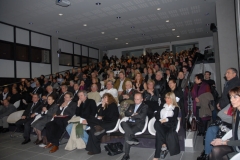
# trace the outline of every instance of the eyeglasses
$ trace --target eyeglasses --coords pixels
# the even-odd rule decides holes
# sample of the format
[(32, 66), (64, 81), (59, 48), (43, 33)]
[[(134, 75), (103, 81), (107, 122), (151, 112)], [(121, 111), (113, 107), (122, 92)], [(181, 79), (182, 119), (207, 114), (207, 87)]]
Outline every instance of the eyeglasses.
[(240, 97), (240, 95), (231, 95), (229, 96), (231, 100), (232, 96), (235, 100), (236, 99)]

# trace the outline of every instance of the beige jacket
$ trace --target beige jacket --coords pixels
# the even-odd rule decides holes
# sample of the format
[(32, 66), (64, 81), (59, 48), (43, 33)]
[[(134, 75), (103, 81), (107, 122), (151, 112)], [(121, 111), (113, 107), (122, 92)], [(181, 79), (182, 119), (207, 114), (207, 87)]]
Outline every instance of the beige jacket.
[[(211, 93), (209, 92), (205, 92), (207, 93), (204, 93), (199, 96), (198, 97), (199, 101), (196, 105), (196, 106), (200, 106), (201, 108), (199, 110), (199, 117), (201, 117), (212, 116), (212, 111), (213, 107), (208, 105), (211, 100), (215, 100), (214, 99)], [(210, 106), (211, 108), (211, 109), (209, 108)]]

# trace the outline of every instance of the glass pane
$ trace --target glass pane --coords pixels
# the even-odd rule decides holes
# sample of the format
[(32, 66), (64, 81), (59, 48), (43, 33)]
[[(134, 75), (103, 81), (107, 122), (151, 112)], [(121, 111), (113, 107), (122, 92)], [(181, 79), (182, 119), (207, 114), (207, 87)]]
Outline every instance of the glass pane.
[(98, 63), (98, 60), (97, 59), (89, 58), (89, 64), (94, 64)]
[(16, 60), (25, 61), (29, 61), (29, 46), (20, 45), (16, 45)]
[(1, 42), (0, 43), (0, 59), (7, 59), (12, 60), (14, 59), (13, 52), (13, 43)]
[(82, 66), (87, 66), (87, 57), (82, 57)]
[(80, 65), (80, 56), (74, 56), (74, 66), (79, 67)]
[(31, 48), (31, 60), (32, 62), (43, 63), (50, 63), (50, 50), (43, 49), (37, 48), (33, 47), (35, 48)]
[(65, 65), (72, 66), (72, 55), (71, 55), (60, 53), (59, 56), (59, 64), (61, 65)]

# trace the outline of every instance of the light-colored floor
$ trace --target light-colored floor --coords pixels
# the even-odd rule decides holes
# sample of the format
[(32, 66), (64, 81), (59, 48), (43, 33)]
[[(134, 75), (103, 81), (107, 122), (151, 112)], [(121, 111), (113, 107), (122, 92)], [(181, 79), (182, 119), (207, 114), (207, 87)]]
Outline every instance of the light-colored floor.
[[(68, 151), (64, 150), (65, 145), (61, 145), (59, 150), (57, 152), (50, 154), (48, 149), (44, 149), (37, 146), (33, 144), (33, 142), (24, 145), (20, 145), (23, 140), (22, 136), (15, 138), (10, 138), (10, 133), (0, 133), (0, 160), (121, 160), (123, 153), (115, 156), (108, 156), (106, 151), (104, 149), (104, 144), (102, 144), (102, 153), (97, 155), (91, 156), (87, 154), (87, 151), (83, 150), (78, 150)], [(169, 153), (165, 159), (166, 160), (195, 160), (199, 155), (203, 149), (202, 141), (202, 137), (197, 137), (196, 144), (194, 151), (188, 152), (182, 152), (178, 155), (174, 156), (169, 156)], [(152, 160), (154, 153), (154, 149), (150, 148), (143, 148), (131, 147), (130, 158), (132, 160)], [(36, 137), (32, 137), (32, 141), (36, 139)]]

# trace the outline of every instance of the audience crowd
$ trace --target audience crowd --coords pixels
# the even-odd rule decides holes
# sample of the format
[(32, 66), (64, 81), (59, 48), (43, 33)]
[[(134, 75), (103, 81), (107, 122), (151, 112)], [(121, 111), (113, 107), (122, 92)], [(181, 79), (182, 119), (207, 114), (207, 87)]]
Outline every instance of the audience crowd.
[[(190, 85), (188, 79), (195, 62), (201, 58), (197, 47), (190, 50), (186, 50), (179, 53), (165, 52), (162, 55), (149, 53), (140, 57), (125, 57), (123, 56), (119, 59), (115, 56), (108, 57), (105, 53), (101, 62), (80, 68), (73, 69), (62, 74), (57, 73), (46, 77), (42, 74), (39, 78), (29, 79), (22, 79), (21, 83), (6, 87), (1, 90), (0, 97), (0, 130), (5, 133), (9, 131), (9, 126), (6, 118), (17, 110), (24, 110), (22, 116), (16, 123), (17, 129), (24, 132), (24, 138), (23, 145), (31, 141), (30, 136), (32, 127), (37, 136), (34, 144), (50, 149), (50, 153), (58, 151), (59, 141), (66, 130), (70, 137), (67, 145), (65, 149), (69, 150), (86, 148), (89, 155), (92, 155), (101, 153), (100, 143), (103, 136), (109, 131), (114, 129), (119, 120), (125, 117), (129, 117), (126, 122), (121, 122), (120, 125), (125, 132), (125, 142), (124, 146), (125, 154), (121, 160), (126, 160), (130, 159), (130, 146), (140, 144), (135, 134), (142, 130), (146, 121), (155, 118), (156, 120), (153, 127), (156, 131), (156, 141), (155, 145), (156, 149), (154, 159), (164, 158), (167, 154), (174, 155), (180, 153), (178, 137), (175, 131), (179, 121), (181, 128), (185, 131), (189, 129), (186, 124), (190, 123), (187, 117), (191, 116), (196, 120), (198, 128), (198, 136), (205, 136), (205, 148), (197, 160), (205, 160), (210, 159), (214, 160), (227, 159), (230, 154), (240, 151), (239, 145), (240, 130), (234, 129), (234, 139), (230, 141), (222, 141), (220, 138), (233, 127), (238, 128), (239, 123), (240, 89), (236, 86), (240, 86), (240, 81), (237, 76), (237, 70), (233, 68), (229, 68), (226, 72), (226, 83), (221, 97), (218, 101), (218, 96), (215, 87), (215, 81), (210, 78), (211, 72), (207, 71), (203, 74), (199, 74), (195, 75), (194, 84)], [(214, 119), (210, 126), (208, 127), (210, 119)], [(192, 107), (188, 105), (192, 100)], [(170, 135), (174, 137), (168, 141)], [(176, 146), (174, 149), (170, 146)]]

